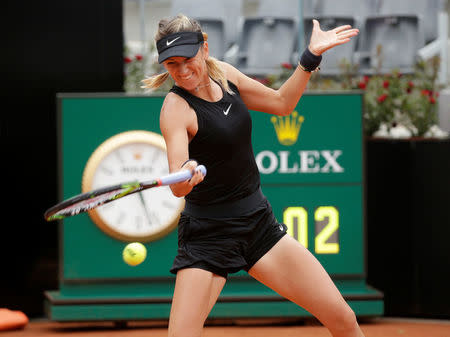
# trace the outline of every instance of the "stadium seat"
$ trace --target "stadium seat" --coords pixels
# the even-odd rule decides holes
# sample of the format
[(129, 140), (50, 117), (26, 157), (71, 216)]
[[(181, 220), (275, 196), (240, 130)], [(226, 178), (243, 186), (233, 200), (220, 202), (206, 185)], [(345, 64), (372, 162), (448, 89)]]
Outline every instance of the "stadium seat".
[(267, 16), (265, 17), (253, 17), (245, 18), (243, 24), (241, 33), (238, 40), (237, 55), (235, 61), (235, 66), (248, 75), (253, 76), (263, 76), (281, 71), (281, 63), (293, 63), (293, 57), (297, 43), (298, 35), (298, 25), (297, 20), (291, 18), (271, 17)]
[[(417, 60), (417, 53), (420, 48), (424, 46), (424, 36), (419, 24), (419, 17), (412, 15), (411, 16), (404, 15), (400, 16), (382, 16), (368, 17), (365, 22), (364, 29), (364, 34), (360, 39), (361, 42), (357, 57), (360, 68), (360, 72), (367, 74), (372, 74), (378, 71), (382, 73), (386, 73), (396, 69), (403, 73), (411, 73)], [(380, 48), (381, 50), (380, 57), (376, 56)]]
[(439, 10), (443, 8), (443, 1), (441, 0), (390, 0), (379, 0), (379, 15), (414, 15), (418, 16), (423, 27), (425, 36), (425, 40), (427, 43), (436, 39), (437, 37), (437, 18)]

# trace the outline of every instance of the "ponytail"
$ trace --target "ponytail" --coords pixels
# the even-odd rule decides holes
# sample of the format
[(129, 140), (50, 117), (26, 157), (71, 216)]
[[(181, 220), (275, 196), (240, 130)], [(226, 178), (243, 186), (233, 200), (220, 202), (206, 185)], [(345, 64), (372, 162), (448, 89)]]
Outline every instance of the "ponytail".
[(158, 88), (163, 85), (166, 80), (170, 77), (169, 73), (166, 71), (166, 72), (159, 74), (146, 78), (141, 81), (144, 85), (140, 88), (154, 90)]

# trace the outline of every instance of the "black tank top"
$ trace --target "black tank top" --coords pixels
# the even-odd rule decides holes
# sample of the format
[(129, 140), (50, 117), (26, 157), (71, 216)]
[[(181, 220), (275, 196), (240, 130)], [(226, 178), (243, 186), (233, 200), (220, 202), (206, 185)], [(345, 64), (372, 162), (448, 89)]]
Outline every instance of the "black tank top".
[(189, 202), (200, 205), (216, 204), (238, 200), (256, 191), (260, 185), (260, 178), (258, 169), (255, 160), (251, 140), (252, 123), (250, 113), (241, 98), (237, 87), (232, 83), (228, 81), (230, 88), (236, 94), (232, 95), (223, 90), (223, 98), (216, 102), (209, 102), (193, 95), (178, 86), (174, 86), (170, 91), (184, 98), (197, 115), (198, 131), (189, 144), (189, 158), (195, 159), (199, 164), (203, 164), (207, 169), (207, 174), (202, 183), (196, 185), (193, 189), (185, 198)]

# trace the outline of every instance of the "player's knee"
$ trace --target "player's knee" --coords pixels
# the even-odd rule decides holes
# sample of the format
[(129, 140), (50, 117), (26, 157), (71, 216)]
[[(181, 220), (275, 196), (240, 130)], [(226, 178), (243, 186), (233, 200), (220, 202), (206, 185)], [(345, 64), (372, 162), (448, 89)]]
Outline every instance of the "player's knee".
[(352, 330), (357, 327), (358, 324), (355, 312), (349, 307), (348, 308), (343, 315), (342, 319), (342, 323), (347, 329)]
[(353, 310), (347, 305), (346, 304), (343, 308), (337, 311), (336, 312), (332, 325), (333, 326), (329, 328), (333, 331), (338, 331), (342, 332), (347, 331), (352, 331), (356, 329), (358, 325), (356, 316)]

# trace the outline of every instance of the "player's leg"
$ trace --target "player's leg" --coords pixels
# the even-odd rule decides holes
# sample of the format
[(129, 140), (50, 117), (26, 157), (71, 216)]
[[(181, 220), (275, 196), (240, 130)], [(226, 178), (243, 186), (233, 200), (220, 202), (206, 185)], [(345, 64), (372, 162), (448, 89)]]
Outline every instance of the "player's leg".
[(303, 246), (288, 235), (286, 235), (260, 259), (255, 263), (249, 271), (250, 275), (276, 292), (307, 310), (324, 324), (330, 331), (334, 337), (360, 337), (364, 336), (358, 325), (355, 314), (347, 304), (327, 273), (317, 259)]
[(187, 268), (177, 271), (176, 281), (169, 322), (169, 337), (200, 337), (201, 335), (204, 323), (208, 315), (216, 301), (227, 279), (205, 270), (196, 268)]

